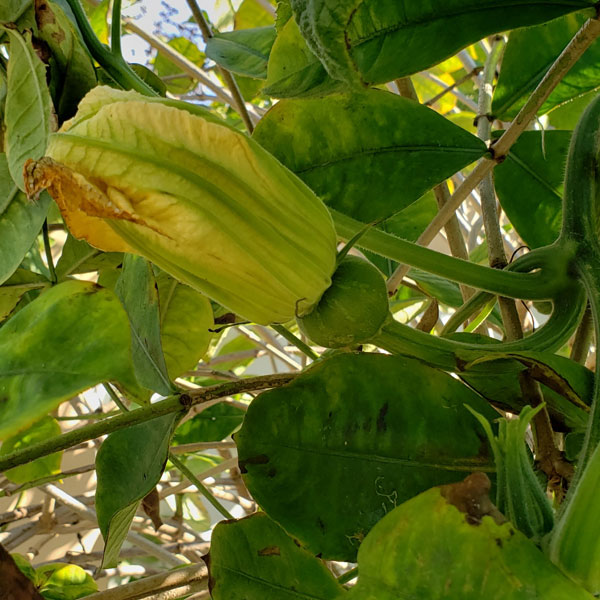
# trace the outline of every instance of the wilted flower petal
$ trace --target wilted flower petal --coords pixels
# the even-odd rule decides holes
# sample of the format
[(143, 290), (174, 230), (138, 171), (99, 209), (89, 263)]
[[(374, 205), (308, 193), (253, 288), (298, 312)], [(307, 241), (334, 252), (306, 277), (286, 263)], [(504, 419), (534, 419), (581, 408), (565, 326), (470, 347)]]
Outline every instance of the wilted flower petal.
[(335, 265), (335, 232), (327, 208), (299, 179), (251, 139), (223, 123), (202, 108), (162, 99), (148, 99), (137, 94), (100, 87), (91, 91), (82, 102), (77, 115), (52, 136), (46, 158), (26, 165), (26, 179), (30, 195), (46, 187), (57, 202), (72, 234), (105, 251), (123, 250), (143, 255), (174, 276), (200, 290), (234, 312), (258, 323), (284, 322), (309, 309), (329, 285)]

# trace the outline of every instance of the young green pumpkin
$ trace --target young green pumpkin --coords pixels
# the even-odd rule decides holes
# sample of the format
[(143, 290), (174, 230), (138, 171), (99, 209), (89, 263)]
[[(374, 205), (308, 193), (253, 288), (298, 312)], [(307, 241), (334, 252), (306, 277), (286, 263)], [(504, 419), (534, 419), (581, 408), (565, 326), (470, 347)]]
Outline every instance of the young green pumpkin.
[(379, 331), (389, 314), (388, 298), (385, 282), (380, 272), (372, 265), (366, 261), (353, 256), (347, 256), (341, 261), (332, 277), (332, 284), (324, 293), (318, 303), (308, 314), (297, 318), (299, 326), (308, 338), (317, 344), (327, 348), (337, 348), (365, 343)]

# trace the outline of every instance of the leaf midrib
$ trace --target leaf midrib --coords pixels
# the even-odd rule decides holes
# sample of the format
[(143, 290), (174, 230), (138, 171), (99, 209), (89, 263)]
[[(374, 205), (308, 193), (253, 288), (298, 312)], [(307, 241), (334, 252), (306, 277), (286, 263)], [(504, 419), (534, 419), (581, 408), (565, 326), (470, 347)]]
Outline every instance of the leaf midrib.
[(312, 600), (325, 600), (323, 596), (316, 596), (290, 589), (290, 588), (271, 582), (236, 569), (231, 568), (221, 564), (216, 563), (214, 566), (236, 574), (251, 581), (261, 584), (263, 584), (267, 587), (277, 590), (281, 590), (290, 595), (300, 598), (304, 598)]
[(475, 466), (479, 470), (486, 472), (495, 472), (495, 467), (490, 465), (492, 461), (474, 460), (463, 460), (452, 463), (435, 462), (428, 462), (412, 459), (397, 457), (389, 457), (372, 454), (366, 454), (355, 452), (348, 450), (337, 450), (331, 449), (302, 447), (290, 444), (281, 443), (277, 443), (275, 447), (285, 448), (291, 450), (301, 453), (308, 453), (326, 456), (337, 457), (349, 460), (359, 460), (389, 464), (400, 464), (408, 467), (425, 468), (432, 468), (451, 471), (460, 471), (471, 472)]
[(377, 29), (367, 36), (350, 41), (352, 49), (376, 38), (405, 29), (417, 27), (443, 21), (449, 18), (459, 17), (465, 15), (478, 12), (492, 11), (492, 10), (517, 8), (527, 6), (539, 6), (540, 8), (551, 7), (574, 7), (573, 11), (589, 8), (593, 8), (594, 4), (587, 2), (583, 2), (580, 0), (564, 1), (560, 3), (544, 1), (540, 2), (533, 2), (530, 0), (517, 0), (512, 3), (494, 6), (474, 6), (468, 9), (457, 10), (452, 12), (439, 13), (432, 18), (427, 18), (412, 20), (402, 24), (398, 24), (385, 28)]
[(424, 145), (394, 145), (364, 150), (334, 158), (330, 160), (298, 169), (293, 169), (296, 174), (304, 173), (321, 168), (326, 168), (333, 165), (358, 159), (364, 156), (371, 156), (379, 154), (398, 153), (425, 152), (450, 152), (472, 154), (480, 158), (484, 153), (483, 149), (444, 146)]

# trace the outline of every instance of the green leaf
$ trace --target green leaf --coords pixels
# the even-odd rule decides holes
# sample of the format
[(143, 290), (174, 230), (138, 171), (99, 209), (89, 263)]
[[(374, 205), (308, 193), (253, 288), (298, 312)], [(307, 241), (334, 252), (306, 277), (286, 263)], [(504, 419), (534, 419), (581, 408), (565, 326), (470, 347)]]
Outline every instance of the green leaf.
[[(166, 77), (170, 78), (166, 82), (168, 91), (174, 94), (183, 94), (189, 91), (195, 84), (188, 74), (182, 73), (181, 68), (177, 66), (164, 55), (159, 52), (154, 62), (154, 71), (161, 78)], [(196, 44), (184, 37), (174, 37), (168, 41), (168, 45), (187, 58), (193, 63), (201, 67), (205, 60), (205, 54), (199, 50)], [(182, 76), (174, 78), (178, 73)]]
[(418, 238), (438, 212), (438, 206), (434, 194), (430, 191), (392, 217), (388, 219), (378, 227), (385, 231), (405, 240), (414, 241)]
[(14, 23), (29, 9), (32, 3), (32, 0), (4, 0), (0, 6), (0, 24), (5, 23)]
[(244, 30), (237, 30), (229, 32), (216, 34), (206, 42), (206, 55), (224, 68), (240, 75), (262, 79), (267, 79), (267, 65), (270, 52), (276, 37), (275, 26), (270, 26)]
[(282, 30), (285, 25), (293, 16), (292, 7), (291, 9), (290, 0), (277, 0), (276, 17), (275, 25), (278, 32)]
[(485, 146), (479, 139), (454, 125), (434, 111), (405, 98), (379, 89), (360, 92), (334, 95), (324, 98), (285, 100), (275, 105), (258, 124), (253, 137), (309, 185), (328, 206), (365, 223), (391, 216), (417, 200), (428, 190), (485, 153)]
[(203, 410), (192, 418), (186, 421), (177, 428), (173, 442), (178, 445), (200, 442), (219, 441), (230, 435), (242, 422), (246, 411), (227, 403), (221, 402)]
[(130, 64), (131, 69), (159, 95), (166, 98), (167, 85), (152, 71), (144, 65), (135, 63)]
[(92, 283), (72, 280), (57, 285), (45, 292), (10, 319), (0, 329), (0, 440), (13, 435), (56, 408), (61, 402), (86, 389), (106, 380), (130, 381), (131, 366), (129, 333), (127, 319), (119, 301), (113, 293)]
[(62, 250), (61, 256), (56, 265), (56, 273), (59, 280), (65, 279), (69, 276), (75, 274), (85, 273), (118, 267), (123, 261), (123, 253), (106, 253), (94, 248), (83, 240), (78, 240), (69, 233)]
[[(353, 560), (360, 542), (376, 522), (398, 504), (434, 485), (463, 479), (465, 472), (479, 469), (494, 470), (484, 432), (464, 407), (465, 403), (493, 418), (495, 413), (475, 394), (448, 375), (414, 360), (377, 354), (341, 354), (316, 364), (289, 385), (262, 394), (251, 403), (241, 430), (235, 435), (241, 472), (252, 495), (265, 511), (311, 551), (328, 559)], [(353, 510), (340, 510), (351, 501)]]
[(48, 46), (54, 61), (52, 65), (57, 67), (51, 70), (52, 77), (50, 83), (59, 120), (61, 122), (75, 115), (79, 102), (88, 91), (96, 85), (96, 76), (92, 61), (87, 50), (81, 41), (75, 27), (58, 4), (50, 1), (36, 4), (36, 18), (39, 30), (39, 36)]
[(342, 597), (345, 591), (321, 561), (297, 546), (284, 530), (263, 513), (257, 513), (244, 519), (219, 523), (214, 529), (211, 539), (211, 547), (207, 559), (210, 581), (209, 585), (211, 596), (214, 600), (331, 600)]
[(0, 286), (0, 322), (2, 322), (10, 313), (24, 294), (31, 290), (44, 288), (50, 285), (47, 279), (42, 275), (23, 269), (18, 269), (4, 284)]
[(534, 248), (552, 244), (558, 237), (562, 221), (562, 204), (564, 169), (571, 136), (569, 131), (531, 131), (523, 133), (511, 149), (507, 159), (495, 168), (495, 186), (501, 205), (517, 232), (528, 246)]
[(408, 272), (408, 276), (417, 282), (422, 289), (428, 294), (436, 298), (442, 303), (452, 307), (458, 307), (462, 305), (463, 301), (459, 286), (456, 283), (430, 273), (413, 268)]
[(103, 443), (96, 457), (96, 469), (98, 482), (95, 501), (99, 527), (105, 542), (104, 554), (102, 568), (115, 565), (122, 545), (140, 501), (156, 486), (164, 470), (168, 456), (170, 440), (176, 423), (181, 415), (173, 413), (110, 434)]
[(264, 90), (266, 94), (279, 98), (285, 98), (306, 95), (314, 95), (331, 92), (340, 87), (340, 84), (329, 77), (324, 67), (307, 46), (301, 35), (294, 19), (290, 19), (279, 32), (270, 53), (267, 72), (267, 78)]
[[(492, 111), (496, 117), (506, 121), (515, 117), (546, 73), (586, 20), (586, 15), (580, 13), (563, 17), (540, 26), (518, 30), (511, 34), (502, 61), (502, 67), (493, 100)], [(542, 115), (560, 105), (599, 87), (600, 83), (600, 41), (595, 41), (557, 85), (536, 114)]]
[(496, 480), (497, 490), (495, 503), (500, 511), (526, 536), (540, 543), (545, 535), (551, 531), (554, 524), (554, 512), (546, 492), (547, 479), (543, 478), (544, 488), (534, 469), (530, 450), (525, 441), (526, 432), (532, 420), (546, 405), (540, 404), (534, 409), (529, 405), (524, 407), (517, 418), (508, 419), (504, 417), (497, 419), (499, 432), (497, 437), (493, 432), (488, 421), (473, 411), (474, 416), (478, 419), (486, 431), (493, 450), (496, 467)]
[(213, 334), (209, 331), (214, 325), (212, 307), (209, 299), (200, 293), (186, 285), (179, 282), (165, 273), (161, 271), (156, 278), (160, 309), (160, 326), (161, 342), (168, 374), (172, 380), (183, 373), (194, 368), (207, 351)]
[[(466, 370), (461, 371), (460, 376), (470, 386), (495, 405), (505, 410), (517, 413), (523, 408), (524, 402), (519, 380), (521, 373), (526, 372), (542, 384), (542, 393), (556, 430), (572, 429), (579, 430), (585, 429), (588, 419), (587, 405), (591, 402), (594, 376), (590, 370), (570, 359), (549, 353), (535, 352), (524, 352), (500, 355), (490, 350), (485, 360), (466, 366)], [(465, 336), (456, 339), (466, 341)]]
[(563, 130), (574, 130), (585, 109), (596, 96), (596, 92), (592, 91), (572, 101), (568, 102), (553, 110), (549, 113), (548, 118), (550, 125), (556, 129)]
[(252, 100), (261, 92), (264, 85), (264, 81), (238, 75), (235, 78), (236, 82), (245, 101), (249, 102)]
[(354, 0), (348, 3), (335, 0), (291, 0), (291, 5), (303, 35), (312, 51), (318, 56), (332, 77), (349, 83), (378, 84), (425, 70), (452, 56), (460, 50), (488, 35), (519, 27), (539, 24), (578, 10), (593, 7), (593, 0), (545, 0), (526, 0), (516, 3), (512, 0), (432, 0), (428, 2), (415, 2), (411, 0)]
[(110, 6), (110, 0), (101, 0), (95, 7), (85, 1), (83, 5), (88, 17), (93, 30), (100, 41), (105, 44), (108, 44), (109, 40), (109, 33), (107, 19), (107, 13)]
[(76, 600), (98, 591), (98, 587), (92, 576), (87, 573), (79, 566), (66, 563), (53, 563), (36, 568), (36, 578), (37, 586), (42, 596), (48, 600)]
[(346, 597), (352, 600), (395, 600), (399, 598), (462, 600), (529, 600), (540, 598), (547, 600), (591, 600), (592, 596), (560, 572), (535, 545), (509, 523), (498, 525), (490, 516), (484, 516), (480, 522), (473, 522), (443, 497), (440, 488), (434, 488), (416, 497), (394, 510), (377, 524), (366, 538), (358, 553), (359, 581)]
[[(410, 241), (415, 241), (425, 229), (438, 212), (438, 206), (433, 192), (429, 191), (416, 201), (382, 223), (375, 227), (400, 238)], [(385, 276), (389, 277), (394, 271), (398, 263), (374, 253), (363, 250), (367, 258), (380, 269)]]
[[(24, 448), (35, 443), (55, 437), (61, 434), (61, 429), (57, 421), (49, 416), (45, 416), (22, 432), (8, 438), (3, 442), (0, 451), (0, 457)], [(4, 472), (4, 476), (14, 483), (21, 484), (39, 479), (60, 472), (62, 452), (60, 452), (39, 458), (31, 462)]]
[(7, 76), (8, 87), (5, 110), (5, 146), (9, 170), (12, 178), (20, 190), (24, 191), (23, 166), (27, 159), (39, 159), (44, 155), (52, 125), (52, 103), (46, 81), (46, 68), (36, 54), (31, 43), (31, 32), (22, 35), (11, 29), (6, 29), (10, 42), (10, 55), (8, 63)]
[(18, 568), (30, 581), (35, 582), (35, 569), (31, 565), (28, 559), (24, 556), (20, 554), (14, 553), (10, 555), (13, 560)]
[(174, 389), (169, 378), (161, 344), (159, 303), (157, 285), (149, 262), (141, 257), (128, 254), (124, 258), (122, 271), (115, 287), (115, 292), (122, 302), (129, 317), (131, 331), (133, 364), (137, 378), (140, 384), (157, 393), (164, 395), (170, 395)]
[(37, 201), (29, 201), (12, 180), (6, 155), (0, 153), (0, 284), (5, 282), (16, 270), (27, 253), (39, 233), (49, 208), (51, 200), (49, 195), (44, 191)]
[(270, 26), (274, 25), (274, 17), (256, 0), (243, 0), (236, 13), (234, 19), (234, 30), (240, 30)]

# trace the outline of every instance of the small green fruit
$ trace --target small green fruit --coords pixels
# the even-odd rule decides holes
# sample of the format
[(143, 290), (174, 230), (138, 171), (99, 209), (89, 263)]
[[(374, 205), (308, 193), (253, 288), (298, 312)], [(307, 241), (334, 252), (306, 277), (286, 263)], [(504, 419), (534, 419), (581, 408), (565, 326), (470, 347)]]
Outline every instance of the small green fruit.
[(379, 330), (389, 314), (388, 296), (385, 282), (381, 274), (373, 265), (357, 257), (349, 256), (342, 260), (332, 277), (332, 284), (323, 294), (317, 304), (308, 314), (297, 320), (301, 329), (313, 342), (328, 348), (336, 348), (364, 343), (370, 340)]

